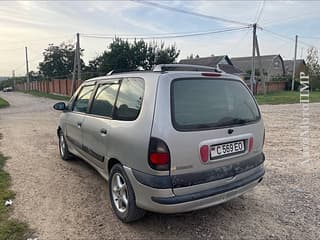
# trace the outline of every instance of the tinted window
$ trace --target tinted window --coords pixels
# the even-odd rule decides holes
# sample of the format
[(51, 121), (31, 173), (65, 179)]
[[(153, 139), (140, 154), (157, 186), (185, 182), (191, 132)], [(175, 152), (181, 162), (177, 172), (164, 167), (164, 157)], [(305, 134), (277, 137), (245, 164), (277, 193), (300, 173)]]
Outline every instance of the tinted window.
[(91, 113), (97, 115), (103, 116), (112, 117), (113, 110), (116, 97), (119, 86), (119, 84), (106, 84), (105, 85), (101, 85), (98, 89), (95, 97), (92, 104)]
[(74, 111), (81, 112), (86, 112), (88, 107), (89, 101), (92, 93), (95, 86), (93, 85), (89, 85), (91, 86), (84, 86), (79, 93), (75, 102), (74, 101), (73, 109)]
[(244, 124), (254, 121), (260, 118), (259, 112), (256, 103), (246, 87), (241, 82), (229, 80), (194, 79), (189, 79), (187, 80), (177, 80), (173, 81), (171, 94), (173, 94), (172, 102), (173, 122), (176, 128), (181, 130), (204, 129), (229, 126), (233, 125)]
[(143, 99), (144, 91), (144, 80), (139, 78), (129, 78), (122, 81), (116, 105), (117, 109), (115, 116), (116, 119), (121, 120), (130, 121), (134, 120), (138, 117), (141, 107)]

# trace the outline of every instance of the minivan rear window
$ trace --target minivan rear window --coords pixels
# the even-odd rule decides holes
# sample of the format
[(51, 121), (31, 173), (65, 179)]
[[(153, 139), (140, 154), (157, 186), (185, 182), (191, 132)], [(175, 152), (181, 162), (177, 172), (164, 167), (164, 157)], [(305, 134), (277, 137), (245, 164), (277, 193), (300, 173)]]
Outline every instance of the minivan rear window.
[(175, 128), (182, 131), (220, 128), (251, 123), (260, 119), (260, 114), (257, 106), (252, 96), (249, 91), (242, 82), (229, 79), (215, 79), (200, 78), (196, 79), (177, 79), (172, 81), (171, 90), (171, 101), (172, 121)]

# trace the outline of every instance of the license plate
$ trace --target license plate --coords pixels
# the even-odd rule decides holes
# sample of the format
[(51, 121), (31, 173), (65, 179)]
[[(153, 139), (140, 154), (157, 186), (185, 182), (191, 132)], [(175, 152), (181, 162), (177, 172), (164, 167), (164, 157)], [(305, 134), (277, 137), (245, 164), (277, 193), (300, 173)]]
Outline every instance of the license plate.
[(234, 154), (244, 152), (245, 150), (245, 145), (243, 139), (242, 141), (238, 141), (234, 142), (211, 146), (210, 157), (212, 159), (220, 157)]

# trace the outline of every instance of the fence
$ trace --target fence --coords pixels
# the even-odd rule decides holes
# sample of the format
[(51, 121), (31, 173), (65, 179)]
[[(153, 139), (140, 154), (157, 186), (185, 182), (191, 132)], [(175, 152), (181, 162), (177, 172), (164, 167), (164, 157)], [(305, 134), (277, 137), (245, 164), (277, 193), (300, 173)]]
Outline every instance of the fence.
[[(36, 81), (30, 82), (30, 90), (36, 90), (42, 92), (55, 94), (62, 95), (70, 96), (72, 91), (71, 90), (72, 80), (70, 79), (55, 79), (55, 80), (48, 81), (50, 80), (42, 81)], [(286, 82), (282, 81), (274, 81), (270, 82), (266, 82), (266, 89), (267, 93), (272, 92), (282, 91), (285, 90), (286, 86)], [(26, 83), (22, 84), (17, 84), (16, 87), (17, 90), (24, 91), (28, 88)], [(263, 92), (263, 90), (261, 82), (259, 82), (257, 88), (257, 90), (258, 94)], [(77, 89), (80, 84), (80, 82), (76, 80), (75, 83), (75, 89)]]
[[(285, 81), (269, 81), (271, 82), (266, 82), (266, 93), (268, 93), (282, 91), (286, 90), (286, 86), (287, 82)], [(263, 86), (261, 82), (258, 82), (256, 86), (256, 90), (255, 92), (259, 93), (257, 94), (262, 94), (263, 92)], [(249, 81), (245, 81), (249, 87), (250, 87), (250, 85)]]
[[(267, 93), (271, 92), (284, 91), (286, 88), (286, 83), (288, 82), (282, 81), (274, 81), (270, 82), (266, 82), (266, 91)], [(258, 84), (257, 90), (258, 94), (261, 93), (263, 93), (263, 87), (260, 81)]]
[[(54, 80), (36, 81), (30, 82), (30, 85), (29, 90), (34, 90), (46, 93), (56, 94), (60, 95), (71, 96), (72, 90), (71, 92), (72, 84), (72, 80), (70, 79), (56, 79)], [(25, 91), (28, 89), (26, 83), (22, 83), (24, 84), (18, 84), (16, 85), (16, 89), (21, 91)], [(80, 81), (75, 80), (75, 85), (74, 89), (78, 88), (80, 84)]]

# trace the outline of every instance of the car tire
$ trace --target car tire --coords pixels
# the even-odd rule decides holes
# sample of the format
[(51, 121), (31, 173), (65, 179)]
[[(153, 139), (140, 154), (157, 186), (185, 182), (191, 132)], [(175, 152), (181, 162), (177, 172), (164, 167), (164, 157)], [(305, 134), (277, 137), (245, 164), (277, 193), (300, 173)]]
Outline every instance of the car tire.
[(141, 218), (145, 215), (145, 211), (137, 207), (136, 204), (135, 195), (133, 189), (129, 180), (123, 168), (120, 164), (115, 164), (112, 168), (110, 173), (109, 182), (109, 195), (111, 203), (113, 210), (116, 215), (122, 222), (127, 223), (135, 221)]
[(66, 161), (71, 159), (72, 158), (72, 154), (69, 152), (66, 140), (65, 139), (64, 135), (62, 131), (63, 130), (60, 130), (58, 135), (59, 139), (59, 151), (61, 159), (65, 160)]

